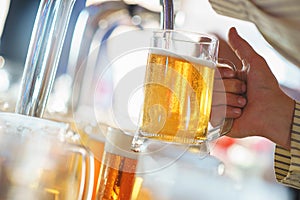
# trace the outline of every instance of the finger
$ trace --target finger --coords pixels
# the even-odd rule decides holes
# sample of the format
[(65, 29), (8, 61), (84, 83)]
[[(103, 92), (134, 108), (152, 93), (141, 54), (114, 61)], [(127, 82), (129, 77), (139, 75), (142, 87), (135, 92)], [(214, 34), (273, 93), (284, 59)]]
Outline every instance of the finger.
[(226, 118), (231, 118), (235, 119), (240, 117), (242, 113), (242, 109), (240, 108), (227, 106), (226, 113)]
[[(221, 106), (213, 106), (212, 109), (210, 121), (212, 124), (213, 125), (218, 125), (226, 118), (230, 118), (235, 119), (240, 117), (242, 113), (242, 109), (240, 108), (232, 107), (223, 105)], [(227, 112), (224, 112), (225, 111)]]
[(219, 40), (219, 50), (218, 55), (220, 60), (222, 60), (224, 57), (227, 61), (228, 60), (235, 66), (239, 68), (242, 64), (241, 62), (229, 45), (226, 37), (226, 41), (225, 38), (224, 40), (222, 36), (218, 35), (218, 33), (214, 33), (217, 37)]
[(236, 72), (230, 68), (226, 67), (217, 67), (216, 73), (215, 74), (215, 78), (221, 79), (222, 78), (234, 78), (236, 76)]
[[(229, 44), (233, 50), (240, 59), (246, 63), (248, 63), (251, 68), (250, 72), (251, 74), (251, 72), (256, 74), (256, 77), (261, 77), (258, 75), (264, 76), (269, 75), (273, 76), (272, 72), (267, 63), (265, 59), (256, 52), (246, 40), (239, 36), (235, 28), (231, 28), (228, 34)], [(256, 70), (259, 66), (260, 70)]]
[(229, 93), (242, 94), (246, 92), (246, 89), (247, 87), (245, 82), (238, 79), (215, 79), (214, 84), (214, 92), (225, 92)]
[(256, 53), (254, 49), (250, 46), (248, 42), (238, 35), (238, 34), (235, 28), (231, 28), (228, 34), (229, 44), (240, 60), (245, 60), (249, 62), (251, 61), (251, 59), (255, 57), (255, 58), (260, 57), (260, 55)]
[(212, 100), (212, 104), (213, 106), (224, 105), (235, 107), (242, 108), (246, 105), (247, 101), (245, 97), (238, 95), (237, 95), (230, 93), (226, 93), (226, 95), (223, 94), (225, 93), (214, 93), (213, 96)]

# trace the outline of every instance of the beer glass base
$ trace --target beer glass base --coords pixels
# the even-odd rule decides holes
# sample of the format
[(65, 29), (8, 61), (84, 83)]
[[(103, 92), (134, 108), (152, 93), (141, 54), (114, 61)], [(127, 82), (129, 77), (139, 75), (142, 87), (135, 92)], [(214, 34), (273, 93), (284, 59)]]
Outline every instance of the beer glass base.
[(167, 141), (160, 139), (154, 138), (150, 138), (143, 136), (138, 135), (133, 138), (131, 148), (132, 151), (138, 153), (144, 153), (146, 152), (149, 145), (150, 144), (151, 146), (152, 142), (153, 142), (157, 144), (156, 142), (159, 142), (160, 144), (164, 143), (166, 145), (170, 144), (177, 145), (185, 146), (190, 151), (196, 153), (200, 159), (202, 159), (209, 155), (210, 155), (210, 148), (209, 141), (205, 140), (206, 141), (200, 140), (199, 141), (193, 140), (195, 142), (191, 143), (184, 143)]
[(172, 136), (168, 136), (159, 134), (153, 134), (144, 132), (140, 130), (139, 130), (132, 140), (131, 150), (135, 152), (141, 152), (143, 148), (143, 147), (147, 140), (159, 141), (160, 142), (174, 144), (191, 145), (198, 146), (204, 144), (207, 140), (207, 138), (202, 138), (198, 139), (194, 138), (188, 138)]

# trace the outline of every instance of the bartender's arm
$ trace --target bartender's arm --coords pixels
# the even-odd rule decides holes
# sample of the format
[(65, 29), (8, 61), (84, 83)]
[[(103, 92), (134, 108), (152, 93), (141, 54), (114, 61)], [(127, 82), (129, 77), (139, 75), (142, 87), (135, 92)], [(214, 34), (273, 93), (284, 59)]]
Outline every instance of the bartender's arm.
[(235, 28), (231, 28), (228, 35), (229, 44), (240, 60), (244, 60), (250, 64), (250, 69), (247, 75), (247, 87), (246, 91), (247, 99), (247, 104), (243, 107), (240, 117), (235, 119), (231, 131), (226, 135), (236, 138), (241, 138), (249, 136), (261, 136), (267, 138), (276, 144), (275, 159), (275, 167), (276, 177), (278, 181), (291, 187), (300, 188), (300, 106), (300, 102), (296, 102), (283, 92), (279, 86), (278, 82), (269, 67), (264, 58), (257, 54), (253, 48), (242, 38), (238, 34)]

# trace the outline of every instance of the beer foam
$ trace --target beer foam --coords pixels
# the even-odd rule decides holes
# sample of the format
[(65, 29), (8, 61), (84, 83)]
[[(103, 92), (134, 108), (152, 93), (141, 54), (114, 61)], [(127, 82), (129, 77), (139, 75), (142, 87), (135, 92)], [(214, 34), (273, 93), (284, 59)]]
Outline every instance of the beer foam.
[(45, 134), (49, 134), (53, 133), (55, 135), (66, 133), (70, 126), (66, 123), (53, 121), (51, 120), (45, 119), (29, 116), (13, 113), (7, 113), (1, 112), (0, 115), (0, 128), (4, 127), (5, 132), (24, 132), (22, 131), (27, 130), (30, 132), (41, 132)]
[(158, 48), (150, 48), (150, 49), (149, 53), (156, 54), (160, 55), (169, 56), (183, 60), (186, 60), (193, 63), (206, 66), (212, 68), (216, 68), (216, 64), (212, 61), (206, 60), (199, 58), (194, 57), (185, 55), (182, 55), (182, 56), (176, 53), (166, 49)]

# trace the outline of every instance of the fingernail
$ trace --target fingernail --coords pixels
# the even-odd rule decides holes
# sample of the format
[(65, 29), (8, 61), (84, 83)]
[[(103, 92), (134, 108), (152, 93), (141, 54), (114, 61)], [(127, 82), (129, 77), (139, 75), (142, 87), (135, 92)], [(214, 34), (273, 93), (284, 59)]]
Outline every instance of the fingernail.
[(238, 98), (238, 103), (243, 106), (246, 104), (246, 99), (244, 97), (240, 96)]
[(230, 70), (226, 71), (225, 70), (224, 75), (225, 77), (230, 78), (235, 76), (235, 72)]
[(241, 109), (239, 108), (233, 108), (233, 112), (236, 114), (241, 114)]

